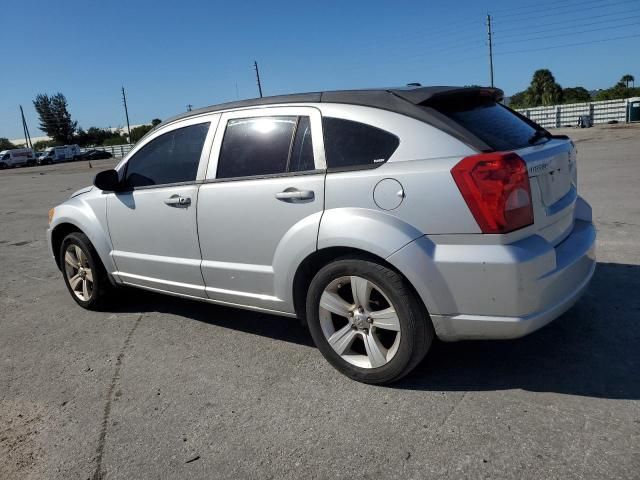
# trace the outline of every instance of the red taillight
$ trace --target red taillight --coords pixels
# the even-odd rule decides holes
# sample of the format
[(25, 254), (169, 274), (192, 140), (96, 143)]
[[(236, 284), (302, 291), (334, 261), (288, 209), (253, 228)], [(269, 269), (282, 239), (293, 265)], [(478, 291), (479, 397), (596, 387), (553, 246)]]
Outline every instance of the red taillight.
[(530, 184), (527, 170), (524, 160), (514, 153), (497, 152), (474, 155), (465, 158), (453, 167), (451, 173), (467, 204), (483, 233), (506, 233), (534, 223)]

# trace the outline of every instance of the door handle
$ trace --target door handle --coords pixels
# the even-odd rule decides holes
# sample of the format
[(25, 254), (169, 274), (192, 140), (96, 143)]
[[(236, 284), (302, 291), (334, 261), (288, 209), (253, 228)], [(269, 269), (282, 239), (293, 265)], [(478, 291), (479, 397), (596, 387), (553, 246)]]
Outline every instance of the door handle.
[(163, 200), (165, 204), (171, 206), (187, 206), (191, 204), (191, 198), (189, 197), (185, 197), (175, 194), (177, 195), (173, 195), (167, 199)]
[(308, 200), (312, 200), (314, 197), (314, 192), (310, 190), (300, 190), (293, 188), (289, 188), (281, 192), (275, 194), (275, 198), (279, 200), (291, 202), (295, 201)]

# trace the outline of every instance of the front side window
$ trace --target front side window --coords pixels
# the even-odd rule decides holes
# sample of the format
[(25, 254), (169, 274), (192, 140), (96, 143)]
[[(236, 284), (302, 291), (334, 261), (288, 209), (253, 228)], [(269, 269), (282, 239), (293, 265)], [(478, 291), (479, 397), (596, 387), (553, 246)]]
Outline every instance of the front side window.
[(139, 150), (127, 163), (124, 182), (126, 187), (131, 188), (146, 186), (195, 181), (202, 150), (210, 124), (208, 122), (176, 129), (162, 135), (151, 141)]
[(236, 119), (228, 120), (219, 156), (216, 178), (220, 179), (268, 175), (313, 170), (314, 166), (311, 132), (309, 117), (283, 116), (273, 116)]
[(328, 168), (374, 167), (387, 161), (399, 145), (399, 138), (384, 130), (372, 126), (349, 120), (330, 117), (323, 117), (323, 129), (326, 159)]

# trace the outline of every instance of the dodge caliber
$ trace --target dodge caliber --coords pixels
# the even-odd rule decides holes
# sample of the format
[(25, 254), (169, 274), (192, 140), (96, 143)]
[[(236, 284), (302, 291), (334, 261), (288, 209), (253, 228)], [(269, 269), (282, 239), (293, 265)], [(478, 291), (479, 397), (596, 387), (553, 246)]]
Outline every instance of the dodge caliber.
[(93, 183), (50, 211), (47, 237), (51, 252), (74, 301), (90, 310), (117, 300), (117, 286), (130, 286), (216, 304), (299, 318), (306, 324), (321, 354), (338, 370), (355, 380), (377, 384), (397, 381), (422, 361), (436, 337), (444, 341), (517, 338), (539, 329), (569, 309), (586, 289), (595, 269), (595, 233), (589, 204), (578, 195), (576, 149), (570, 138), (554, 135), (501, 103), (502, 91), (492, 88), (418, 87), (297, 94), (229, 103), (192, 111), (164, 122), (149, 132), (113, 170), (98, 172)]

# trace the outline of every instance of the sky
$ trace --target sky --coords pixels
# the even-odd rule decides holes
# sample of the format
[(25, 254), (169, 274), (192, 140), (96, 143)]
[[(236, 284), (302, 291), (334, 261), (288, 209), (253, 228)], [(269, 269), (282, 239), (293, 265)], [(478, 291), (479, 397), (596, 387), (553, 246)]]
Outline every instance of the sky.
[(0, 31), (0, 50), (4, 58), (0, 76), (0, 137), (17, 138), (23, 135), (18, 105), (23, 106), (32, 137), (41, 135), (32, 101), (38, 93), (64, 93), (71, 114), (81, 127), (118, 127), (126, 124), (120, 89), (125, 86), (131, 125), (146, 123), (184, 112), (189, 104), (197, 107), (258, 96), (253, 63), (258, 60), (264, 95), (339, 89), (397, 86), (416, 81), (426, 85), (489, 85), (486, 15), (490, 13), (493, 19), (495, 84), (509, 95), (526, 88), (535, 69), (549, 68), (563, 87), (609, 88), (624, 74), (633, 74), (640, 81), (640, 0), (541, 0), (537, 2), (515, 0), (347, 1), (267, 1), (111, 0), (3, 0), (3, 27)]

